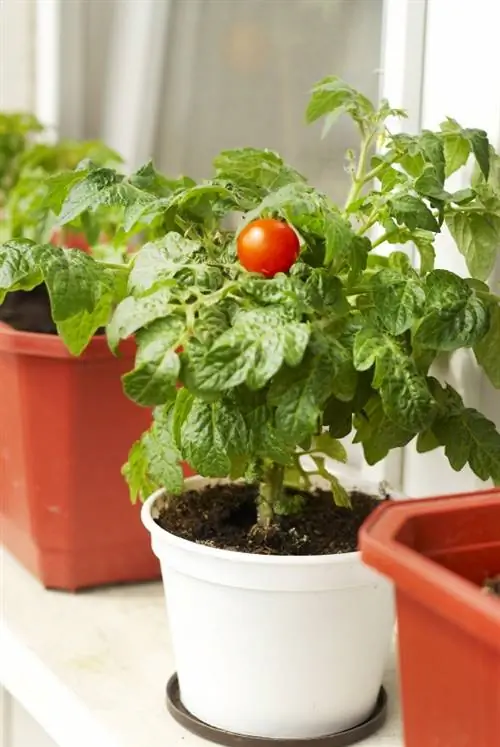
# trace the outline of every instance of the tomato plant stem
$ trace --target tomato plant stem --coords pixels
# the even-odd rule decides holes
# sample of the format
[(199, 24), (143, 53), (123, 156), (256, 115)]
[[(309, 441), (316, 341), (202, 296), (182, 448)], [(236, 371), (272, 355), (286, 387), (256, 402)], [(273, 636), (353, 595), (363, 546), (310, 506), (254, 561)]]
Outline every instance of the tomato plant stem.
[(370, 149), (373, 143), (376, 132), (373, 131), (364, 136), (361, 144), (359, 157), (356, 171), (344, 208), (345, 212), (357, 200), (363, 187), (367, 180), (366, 173), (366, 167)]
[(275, 515), (275, 509), (283, 491), (284, 473), (284, 466), (272, 462), (265, 470), (262, 481), (260, 485), (260, 490), (257, 505), (257, 522), (260, 527), (267, 528), (271, 525)]

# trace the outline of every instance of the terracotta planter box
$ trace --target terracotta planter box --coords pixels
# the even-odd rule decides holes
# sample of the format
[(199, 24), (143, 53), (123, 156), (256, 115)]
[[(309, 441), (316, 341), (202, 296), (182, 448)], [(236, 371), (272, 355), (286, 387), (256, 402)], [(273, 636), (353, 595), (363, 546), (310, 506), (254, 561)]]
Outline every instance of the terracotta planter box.
[(500, 574), (500, 491), (494, 490), (481, 493), (382, 505), (367, 521), (359, 533), (363, 560), (392, 579), (396, 585), (402, 703), (406, 747), (497, 747), (500, 743), (500, 598), (485, 594), (482, 588), (485, 579)]
[(140, 522), (139, 507), (130, 505), (127, 488), (119, 471), (132, 443), (150, 424), (150, 412), (127, 400), (121, 389), (120, 376), (131, 367), (134, 350), (133, 341), (127, 341), (119, 358), (112, 357), (104, 337), (96, 337), (80, 360), (71, 356), (57, 336), (19, 332), (0, 323), (0, 539), (7, 549), (48, 587), (71, 590), (110, 583), (149, 580), (160, 576), (158, 564), (150, 549), (149, 539)]

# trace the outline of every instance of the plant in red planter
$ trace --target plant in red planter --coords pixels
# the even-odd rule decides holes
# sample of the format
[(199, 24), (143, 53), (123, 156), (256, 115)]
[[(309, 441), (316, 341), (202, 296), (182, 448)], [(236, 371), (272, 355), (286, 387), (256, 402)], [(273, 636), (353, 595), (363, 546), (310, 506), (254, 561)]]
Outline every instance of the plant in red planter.
[[(124, 472), (134, 498), (146, 499), (142, 516), (162, 565), (177, 671), (168, 688), (170, 710), (193, 730), (226, 743), (235, 735), (277, 739), (312, 739), (340, 733), (342, 745), (365, 736), (383, 720), (384, 696), (380, 688), (393, 622), (391, 585), (360, 562), (356, 531), (380, 500), (377, 491), (347, 484), (332, 473), (331, 460), (346, 461), (342, 438), (353, 434), (371, 465), (416, 438), (421, 450), (444, 446), (453, 467), (460, 470), (467, 462), (481, 478), (500, 480), (500, 436), (485, 416), (467, 407), (450, 385), (431, 376), (430, 366), (438, 354), (471, 347), (493, 381), (499, 343), (498, 299), (484, 282), (495, 260), (499, 226), (490, 213), (497, 200), (491, 175), (497, 159), (483, 131), (463, 129), (451, 119), (438, 130), (414, 136), (389, 134), (387, 118), (404, 115), (384, 102), (378, 107), (334, 76), (314, 87), (307, 113), (309, 122), (326, 117), (327, 128), (340, 113), (352, 116), (361, 136), (359, 154), (347, 156), (352, 185), (344, 206), (336, 206), (275, 153), (247, 148), (223, 152), (215, 159), (215, 177), (204, 184), (178, 183), (170, 194), (156, 191), (161, 179), (149, 165), (127, 179), (91, 171), (75, 186), (69, 185), (64, 201), (93, 213), (104, 199), (113, 202), (109, 187), (119, 183), (126, 231), (148, 225), (151, 238), (122, 269), (37, 244), (4, 245), (0, 258), (9, 271), (0, 278), (5, 291), (33, 285), (33, 268), (48, 281), (54, 317), (72, 349), (75, 335), (85, 337), (74, 317), (83, 311), (93, 320), (101, 304), (119, 301), (106, 332), (112, 349), (135, 334), (138, 349), (134, 368), (122, 378), (126, 394), (141, 407), (156, 407), (153, 425), (132, 448)], [(468, 263), (473, 280), (434, 267), (434, 238), (447, 223)], [(470, 157), (474, 157), (480, 167), (469, 189), (450, 192), (445, 179)], [(421, 255), (416, 269), (402, 250), (379, 255), (377, 246), (413, 242)], [(181, 465), (185, 460), (200, 477), (185, 483)], [(243, 213), (239, 231), (227, 229), (227, 217)], [(54, 266), (64, 267), (64, 284), (50, 282)], [(59, 293), (77, 280), (79, 293)], [(371, 240), (370, 229), (379, 226), (381, 232)], [(376, 144), (383, 148), (381, 155), (371, 155)]]
[[(101, 332), (115, 303), (120, 299), (120, 268), (127, 254), (127, 240), (119, 234), (120, 210), (102, 208), (96, 215), (83, 216), (60, 229), (54, 210), (59, 210), (58, 185), (65, 184), (69, 173), (75, 184), (85, 164), (75, 173), (71, 171), (84, 157), (116, 165), (120, 158), (100, 143), (61, 142), (53, 144), (27, 142), (17, 155), (16, 170), (10, 169), (3, 216), (3, 231), (11, 237), (9, 254), (0, 261), (2, 287), (20, 288), (0, 302), (0, 507), (2, 541), (47, 587), (73, 589), (105, 583), (156, 578), (160, 570), (141, 528), (137, 509), (126, 505), (126, 487), (118, 474), (130, 442), (150, 424), (150, 412), (133, 407), (121, 391), (120, 376), (131, 366), (136, 349), (132, 339), (123, 343), (120, 358), (113, 357)], [(24, 236), (71, 248), (46, 263), (25, 257)], [(78, 268), (96, 265), (83, 252), (113, 263), (109, 269), (103, 263), (104, 281), (97, 279), (90, 298), (89, 284), (79, 280)], [(73, 357), (55, 333), (60, 330), (73, 353), (86, 349), (80, 360)], [(49, 257), (51, 247), (47, 242), (41, 253)], [(71, 310), (71, 320), (59, 317)], [(66, 270), (69, 263), (75, 270), (75, 276)], [(16, 270), (10, 263), (11, 259), (19, 263)], [(24, 270), (28, 275), (17, 285)]]

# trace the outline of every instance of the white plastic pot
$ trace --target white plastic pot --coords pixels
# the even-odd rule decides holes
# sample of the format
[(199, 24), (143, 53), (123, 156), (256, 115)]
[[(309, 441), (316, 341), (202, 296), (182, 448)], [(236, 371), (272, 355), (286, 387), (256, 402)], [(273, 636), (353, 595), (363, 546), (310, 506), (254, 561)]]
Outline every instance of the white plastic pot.
[[(142, 521), (151, 534), (153, 550), (161, 562), (175, 660), (183, 705), (201, 721), (232, 733), (271, 738), (313, 738), (348, 729), (366, 720), (374, 709), (389, 651), (394, 618), (392, 584), (361, 563), (359, 552), (326, 556), (286, 557), (247, 554), (211, 548), (178, 538), (159, 527), (153, 519), (155, 503), (165, 498), (162, 491), (151, 496), (142, 507)], [(214, 482), (194, 477), (186, 483), (191, 490)]]

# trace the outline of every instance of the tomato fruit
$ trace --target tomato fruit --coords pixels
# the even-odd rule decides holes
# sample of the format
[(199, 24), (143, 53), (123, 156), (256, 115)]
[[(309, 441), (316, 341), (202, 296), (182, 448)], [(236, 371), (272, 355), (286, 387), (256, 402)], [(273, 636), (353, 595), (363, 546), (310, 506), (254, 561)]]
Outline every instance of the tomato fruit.
[(261, 273), (269, 278), (280, 272), (287, 272), (297, 259), (300, 249), (299, 239), (293, 229), (284, 222), (274, 219), (260, 219), (251, 222), (242, 230), (237, 239), (237, 251), (239, 260), (245, 269), (251, 272)]

